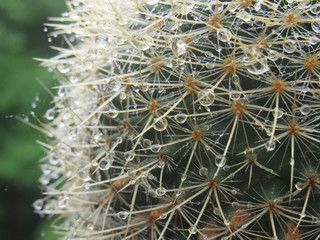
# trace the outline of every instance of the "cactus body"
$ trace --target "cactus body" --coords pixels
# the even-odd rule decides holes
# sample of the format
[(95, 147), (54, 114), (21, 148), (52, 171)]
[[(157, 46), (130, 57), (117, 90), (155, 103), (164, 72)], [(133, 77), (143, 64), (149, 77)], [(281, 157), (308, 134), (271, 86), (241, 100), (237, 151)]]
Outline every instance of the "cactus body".
[(49, 135), (48, 143), (43, 143), (48, 153), (41, 163), (43, 174), (40, 181), (44, 187), (45, 197), (35, 202), (35, 209), (42, 214), (57, 215), (64, 220), (55, 227), (65, 239), (153, 239), (212, 239), (276, 239), (295, 240), (320, 238), (320, 185), (319, 156), (320, 130), (319, 125), (320, 101), (320, 5), (318, 1), (214, 0), (128, 0), (124, 1), (82, 0), (67, 1), (69, 11), (50, 25), (55, 28), (51, 35), (63, 35), (65, 46), (56, 48), (59, 52), (56, 57), (43, 61), (44, 66), (56, 69), (60, 74), (60, 84), (53, 106), (46, 114), (45, 132)]

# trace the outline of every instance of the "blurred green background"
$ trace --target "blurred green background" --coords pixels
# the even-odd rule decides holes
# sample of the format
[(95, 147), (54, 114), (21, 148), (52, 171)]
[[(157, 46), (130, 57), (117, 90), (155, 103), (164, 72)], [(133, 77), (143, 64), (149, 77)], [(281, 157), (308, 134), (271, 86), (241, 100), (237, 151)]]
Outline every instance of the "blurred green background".
[[(33, 57), (46, 58), (53, 56), (54, 52), (50, 50), (47, 35), (43, 30), (43, 23), (48, 22), (48, 17), (60, 16), (66, 8), (63, 0), (0, 0), (0, 122), (0, 213), (0, 240), (50, 240), (56, 238), (50, 232), (48, 219), (40, 217), (33, 212), (32, 203), (41, 196), (38, 180), (40, 173), (38, 166), (38, 161), (44, 154), (36, 141), (43, 138), (40, 133), (19, 121), (15, 118), (32, 118), (29, 112), (34, 111), (41, 119), (50, 103), (50, 98), (39, 81), (51, 88), (55, 83), (53, 75), (44, 68), (39, 66), (39, 62), (32, 59)], [(53, 44), (59, 45), (57, 38)]]

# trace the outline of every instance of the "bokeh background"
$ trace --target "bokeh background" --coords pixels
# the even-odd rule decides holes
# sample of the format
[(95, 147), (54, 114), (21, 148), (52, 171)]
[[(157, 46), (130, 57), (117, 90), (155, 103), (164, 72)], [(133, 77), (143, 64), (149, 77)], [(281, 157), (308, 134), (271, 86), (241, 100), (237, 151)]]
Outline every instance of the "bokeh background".
[[(52, 88), (56, 84), (53, 75), (44, 68), (39, 66), (39, 62), (33, 60), (34, 57), (47, 58), (54, 55), (53, 51), (49, 49), (48, 36), (43, 30), (45, 22), (49, 22), (48, 17), (60, 16), (62, 12), (67, 10), (63, 0), (0, 0), (0, 131), (0, 240), (50, 240), (56, 238), (49, 229), (50, 223), (47, 218), (42, 218), (33, 212), (32, 203), (41, 196), (38, 180), (40, 173), (38, 166), (38, 161), (44, 154), (41, 148), (35, 141), (44, 139), (41, 134), (16, 118), (29, 119), (34, 122), (30, 113), (34, 111), (37, 117), (42, 118), (51, 101), (49, 96), (42, 85)], [(59, 45), (56, 38), (52, 44)]]

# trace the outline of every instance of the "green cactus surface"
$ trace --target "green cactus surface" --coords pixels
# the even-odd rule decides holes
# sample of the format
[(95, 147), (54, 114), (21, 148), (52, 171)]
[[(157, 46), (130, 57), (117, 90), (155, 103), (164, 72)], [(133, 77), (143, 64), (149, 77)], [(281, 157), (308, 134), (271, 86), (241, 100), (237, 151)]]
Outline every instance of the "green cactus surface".
[(48, 36), (58, 53), (50, 59), (41, 59), (43, 66), (55, 71), (61, 84), (55, 88), (52, 108), (48, 109), (40, 123), (40, 128), (49, 138), (41, 144), (47, 153), (40, 163), (43, 174), (40, 179), (45, 197), (34, 202), (35, 211), (43, 215), (55, 215), (54, 231), (60, 233), (62, 239), (90, 240), (183, 240), (187, 239), (200, 240), (313, 240), (320, 239), (320, 45), (320, 2), (316, 0), (68, 0), (66, 4), (69, 10), (60, 17), (51, 19)]

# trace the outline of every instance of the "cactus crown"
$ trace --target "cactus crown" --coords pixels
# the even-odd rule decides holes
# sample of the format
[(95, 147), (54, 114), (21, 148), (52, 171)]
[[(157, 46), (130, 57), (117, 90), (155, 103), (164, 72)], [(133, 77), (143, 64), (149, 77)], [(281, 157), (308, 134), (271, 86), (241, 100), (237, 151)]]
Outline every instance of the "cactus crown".
[(63, 35), (65, 46), (59, 47), (57, 56), (43, 61), (44, 66), (60, 71), (61, 84), (53, 101), (55, 105), (44, 114), (47, 119), (44, 130), (51, 138), (43, 144), (48, 153), (41, 163), (43, 174), (40, 180), (47, 195), (34, 203), (35, 209), (42, 214), (58, 214), (65, 220), (55, 227), (68, 239), (164, 239), (256, 239), (278, 239), (295, 240), (320, 238), (319, 192), (320, 188), (319, 156), (320, 130), (319, 126), (320, 100), (320, 6), (318, 1), (300, 0), (182, 0), (128, 0), (124, 1), (100, 0), (69, 0), (67, 4), (69, 11), (49, 25), (54, 28), (52, 35)]

